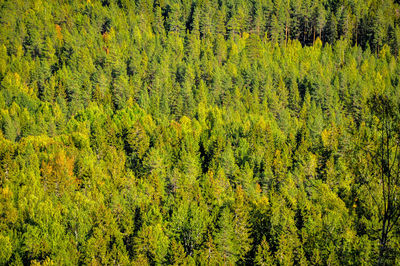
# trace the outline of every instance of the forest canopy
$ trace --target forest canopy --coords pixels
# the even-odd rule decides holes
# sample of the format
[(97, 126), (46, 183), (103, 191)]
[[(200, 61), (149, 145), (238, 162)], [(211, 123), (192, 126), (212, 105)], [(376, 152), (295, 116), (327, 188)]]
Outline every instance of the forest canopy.
[(80, 265), (84, 264), (185, 265), (306, 265), (310, 264), (343, 265), (399, 265), (400, 261), (400, 68), (398, 60), (400, 45), (400, 1), (384, 0), (189, 0), (53, 0), (1, 0), (0, 5), (0, 265)]

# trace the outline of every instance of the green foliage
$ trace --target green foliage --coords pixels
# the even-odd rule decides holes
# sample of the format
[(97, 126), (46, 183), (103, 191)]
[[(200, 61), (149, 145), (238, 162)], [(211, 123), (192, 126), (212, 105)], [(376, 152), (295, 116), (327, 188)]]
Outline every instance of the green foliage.
[(398, 1), (309, 1), (305, 0), (203, 1), (148, 0), (26, 1), (3, 1), (0, 8), (0, 171), (0, 265), (32, 264), (37, 265), (71, 264), (204, 265), (238, 264), (263, 265), (321, 264), (340, 265), (399, 264), (399, 127), (399, 72), (400, 23)]

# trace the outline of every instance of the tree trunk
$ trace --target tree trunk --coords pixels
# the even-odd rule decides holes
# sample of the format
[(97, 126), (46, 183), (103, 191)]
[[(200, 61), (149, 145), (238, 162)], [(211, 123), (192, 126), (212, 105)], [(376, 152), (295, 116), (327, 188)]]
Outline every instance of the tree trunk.
[(315, 27), (313, 27), (313, 45), (315, 42)]
[(286, 36), (285, 39), (286, 37), (285, 46), (287, 46), (288, 38), (288, 26), (286, 21), (285, 35)]

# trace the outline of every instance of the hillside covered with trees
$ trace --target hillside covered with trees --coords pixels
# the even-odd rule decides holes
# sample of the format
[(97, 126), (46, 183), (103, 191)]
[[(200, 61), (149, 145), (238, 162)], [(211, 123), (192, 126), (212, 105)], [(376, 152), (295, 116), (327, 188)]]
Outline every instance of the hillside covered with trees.
[(400, 74), (400, 1), (386, 0), (107, 0), (1, 0), (0, 5), (0, 265), (165, 265), (400, 265)]

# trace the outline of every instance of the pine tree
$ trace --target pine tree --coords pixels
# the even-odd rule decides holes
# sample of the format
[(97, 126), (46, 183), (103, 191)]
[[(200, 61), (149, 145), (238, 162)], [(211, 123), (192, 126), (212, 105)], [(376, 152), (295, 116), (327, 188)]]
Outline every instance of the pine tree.
[(258, 244), (255, 260), (256, 265), (265, 266), (274, 265), (274, 261), (270, 253), (269, 248), (268, 242), (266, 240), (264, 235), (262, 241), (259, 246)]
[(246, 203), (244, 192), (241, 186), (238, 186), (236, 190), (235, 197), (235, 202), (233, 206), (235, 215), (234, 219), (235, 229), (234, 228), (235, 234), (235, 238), (237, 247), (237, 251), (238, 257), (240, 261), (245, 262), (246, 260), (246, 256), (248, 252), (251, 248), (252, 242), (250, 235), (250, 228), (248, 212), (249, 214), (249, 208), (245, 205), (245, 201)]
[(235, 232), (235, 225), (231, 222), (235, 219), (233, 215), (228, 208), (224, 208), (219, 218), (218, 223), (218, 230), (214, 238), (217, 250), (221, 257), (222, 262), (225, 264), (233, 264), (237, 262), (239, 258), (238, 249)]

